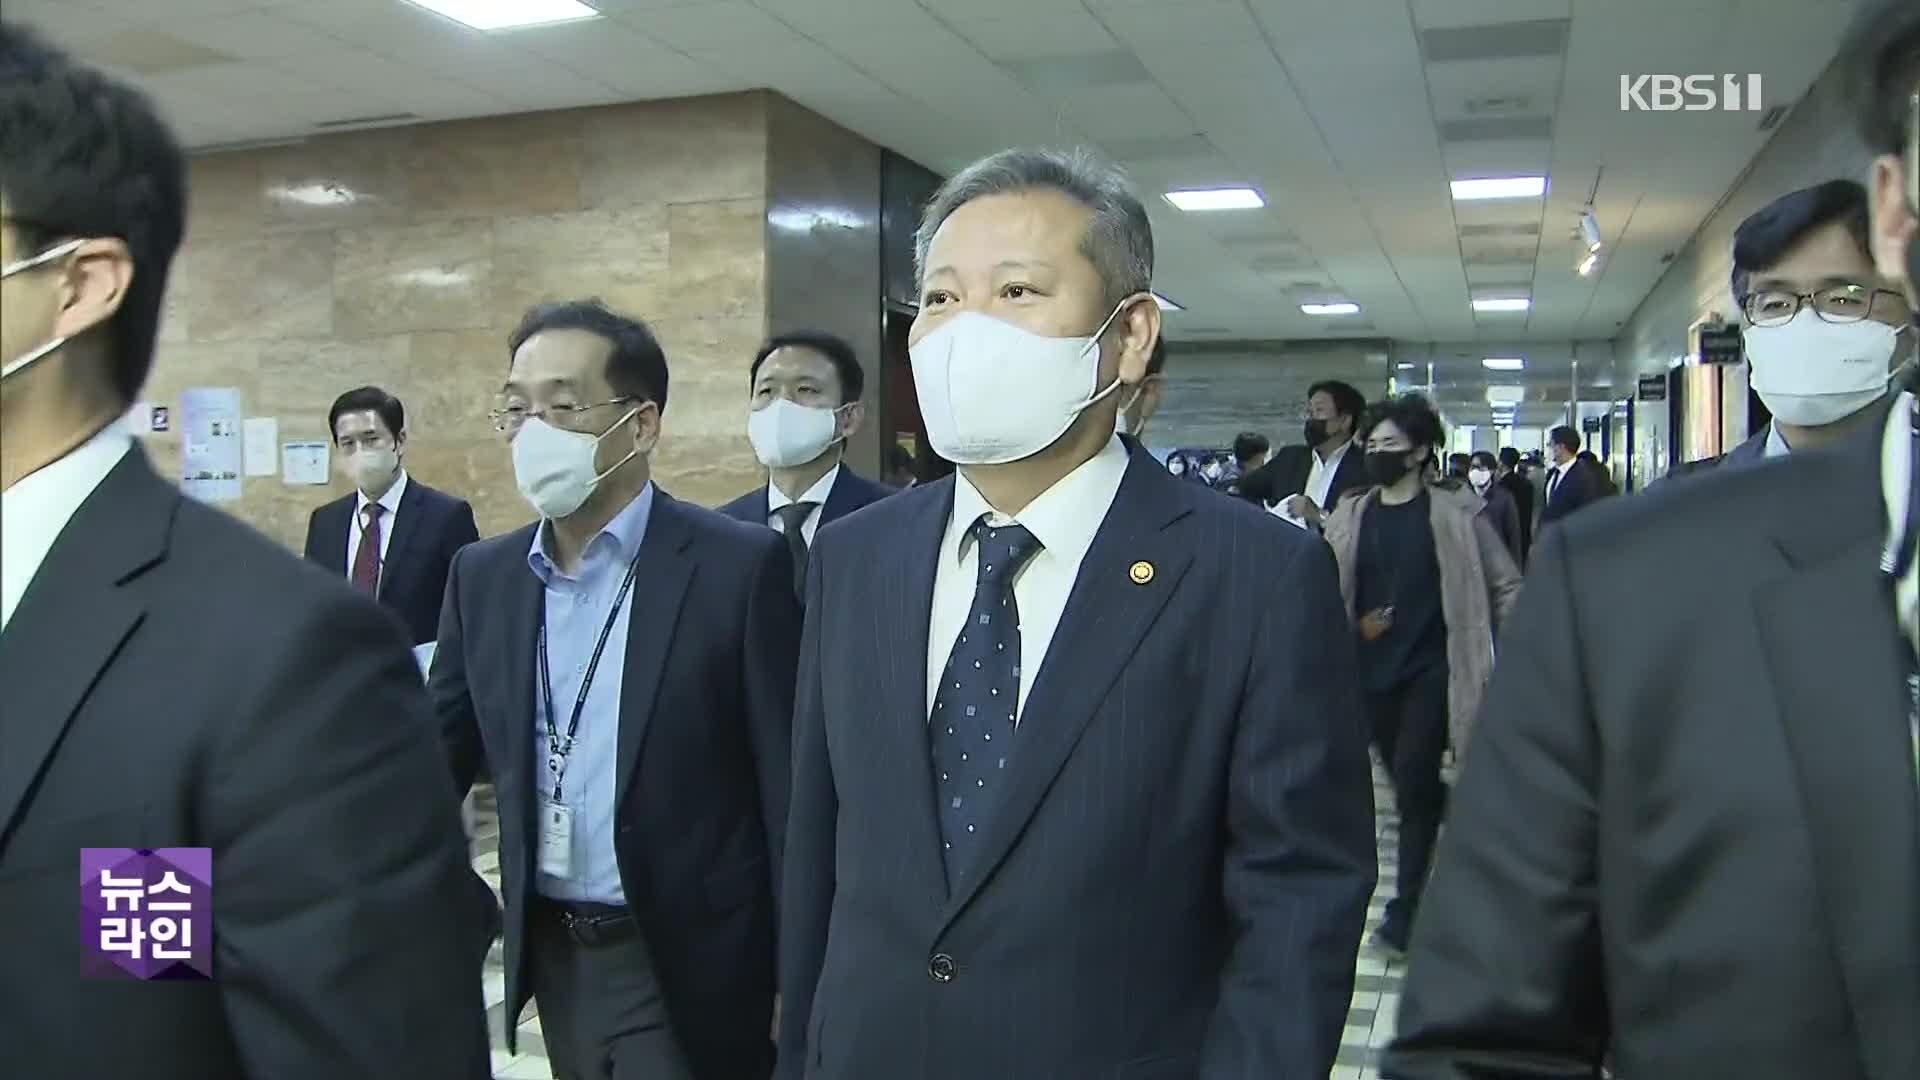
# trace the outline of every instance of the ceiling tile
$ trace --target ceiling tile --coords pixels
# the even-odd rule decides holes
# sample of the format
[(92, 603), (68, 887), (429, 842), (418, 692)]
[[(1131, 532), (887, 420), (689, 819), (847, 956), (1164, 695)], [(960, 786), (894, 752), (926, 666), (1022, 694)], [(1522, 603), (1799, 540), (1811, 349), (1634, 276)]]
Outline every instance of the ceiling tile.
[(1115, 40), (1097, 20), (1084, 9), (1044, 9), (1016, 18), (984, 19), (966, 15), (949, 20), (953, 29), (980, 48), (987, 56), (1000, 61), (1031, 60), (1108, 53), (1115, 48)]
[(796, 32), (785, 23), (745, 0), (713, 0), (697, 6), (668, 8), (644, 13), (625, 20), (647, 35), (677, 49), (692, 53), (737, 52), (778, 45), (795, 39)]
[(271, 59), (339, 46), (339, 40), (274, 12), (249, 12), (179, 21), (168, 29), (176, 36), (247, 59)]

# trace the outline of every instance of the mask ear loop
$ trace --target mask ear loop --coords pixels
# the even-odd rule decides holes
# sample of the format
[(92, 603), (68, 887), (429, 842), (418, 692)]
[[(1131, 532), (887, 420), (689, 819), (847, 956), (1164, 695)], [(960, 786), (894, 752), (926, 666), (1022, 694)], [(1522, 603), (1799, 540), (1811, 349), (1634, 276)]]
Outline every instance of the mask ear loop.
[[(603, 472), (595, 476), (593, 483), (597, 484), (626, 464), (639, 454), (637, 446), (618, 462)], [(606, 431), (595, 439), (595, 446), (617, 430), (629, 420), (636, 416), (640, 406), (636, 405), (626, 414)]]
[[(1120, 302), (1110, 313), (1089, 340), (1089, 348), (1098, 349), (1099, 340), (1111, 326), (1115, 318), (1134, 301), (1136, 297), (1129, 297)], [(1109, 385), (1074, 406), (1074, 412), (1078, 413), (1092, 406), (1111, 394), (1123, 384), (1117, 376)], [(1084, 348), (1081, 355), (1085, 354)]]
[[(40, 266), (71, 253), (85, 243), (85, 238), (77, 238), (65, 242), (31, 257), (21, 259), (0, 268), (0, 279)], [(68, 338), (61, 336), (52, 339), (0, 368), (0, 379), (12, 376), (51, 354), (65, 344)]]

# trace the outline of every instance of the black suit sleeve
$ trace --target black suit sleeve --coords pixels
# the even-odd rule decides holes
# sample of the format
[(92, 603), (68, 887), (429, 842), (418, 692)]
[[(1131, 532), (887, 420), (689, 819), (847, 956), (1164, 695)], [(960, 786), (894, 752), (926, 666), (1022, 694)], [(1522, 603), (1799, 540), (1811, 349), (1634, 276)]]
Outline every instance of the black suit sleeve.
[(310, 515), (305, 539), (304, 556), (306, 560), (324, 565), (324, 561), (321, 555), (320, 519), (321, 515), (321, 508), (316, 508)]
[(212, 754), (200, 817), (217, 873), (216, 983), (246, 1075), (289, 1080), (334, 1080), (348, 1076), (403, 1076), (425, 1080), (474, 1080), (488, 1074), (487, 1035), (479, 981), (486, 944), (468, 893), (470, 877), (456, 807), (448, 798), (417, 669), (393, 626), (374, 609), (338, 590), (294, 617), (300, 621), (235, 688), (235, 714), (247, 720)]
[(1595, 1077), (1610, 1037), (1597, 910), (1596, 855), (1599, 737), (1585, 706), (1586, 694), (1563, 531), (1544, 536), (1532, 574), (1501, 640), (1503, 652), (1478, 721), (1472, 751), (1450, 801), (1449, 817), (1416, 925), (1395, 1042), (1381, 1074), (1399, 1080), (1566, 1080)]
[(1244, 691), (1228, 778), (1227, 813), (1229, 836), (1222, 890), (1237, 933), (1203, 1054), (1201, 1078), (1326, 1077), (1335, 1062), (1353, 987), (1354, 959), (1377, 874), (1371, 780), (1353, 635), (1349, 632), (1331, 548), (1318, 540), (1293, 545), (1296, 553), (1263, 592), (1252, 668)]
[(836, 841), (838, 802), (826, 736), (820, 657), (823, 563), (818, 543), (810, 562), (794, 721), (794, 761), (779, 935), (781, 1010), (775, 1080), (798, 1080), (805, 1074), (812, 1007), (826, 952), (828, 926), (835, 895)]
[(777, 897), (781, 886), (781, 859), (784, 849), (789, 801), (796, 669), (802, 624), (793, 579), (793, 564), (783, 539), (771, 530), (762, 530), (760, 552), (747, 602), (744, 665), (746, 722), (753, 752), (770, 857), (771, 886)]
[(457, 796), (463, 799), (478, 774), (484, 753), (478, 722), (466, 675), (460, 577), (465, 554), (456, 554), (448, 573), (436, 645), (428, 679), (429, 695), (446, 759), (451, 769)]

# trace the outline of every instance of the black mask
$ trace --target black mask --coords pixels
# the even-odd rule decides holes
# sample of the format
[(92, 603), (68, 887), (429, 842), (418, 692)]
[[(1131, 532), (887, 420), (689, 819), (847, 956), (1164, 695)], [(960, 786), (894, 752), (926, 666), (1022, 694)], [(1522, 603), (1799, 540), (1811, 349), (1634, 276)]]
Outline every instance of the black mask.
[(1390, 486), (1398, 482), (1407, 474), (1411, 467), (1410, 451), (1368, 451), (1365, 456), (1365, 463), (1369, 477), (1374, 483), (1383, 486)]
[(1304, 427), (1305, 442), (1310, 446), (1316, 447), (1327, 441), (1330, 437), (1328, 420), (1317, 418), (1311, 418), (1306, 421)]

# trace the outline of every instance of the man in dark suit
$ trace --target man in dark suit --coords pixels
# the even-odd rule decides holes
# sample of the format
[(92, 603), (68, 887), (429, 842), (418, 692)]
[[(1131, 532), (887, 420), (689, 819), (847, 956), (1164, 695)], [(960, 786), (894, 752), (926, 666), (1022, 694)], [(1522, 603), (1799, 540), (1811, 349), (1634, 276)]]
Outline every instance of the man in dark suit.
[[(480, 975), (486, 945), (418, 674), (397, 631), (372, 606), (231, 518), (187, 498), (156, 474), (121, 418), (147, 378), (169, 265), (184, 230), (183, 155), (144, 98), (73, 63), (11, 23), (0, 24), (0, 396), (0, 686), (6, 687), (0, 783), (0, 1008), (8, 1076), (222, 1080), (388, 1076), (473, 1080), (489, 1067)], [(81, 847), (211, 848), (211, 921), (164, 931), (155, 909), (116, 901), (138, 960), (153, 961), (162, 942), (212, 961), (212, 979), (140, 985), (84, 977), (75, 903), (101, 879), (76, 885)]]
[(1241, 496), (1266, 506), (1279, 505), (1288, 515), (1317, 529), (1345, 493), (1369, 487), (1362, 452), (1353, 445), (1358, 422), (1367, 405), (1364, 397), (1353, 385), (1330, 379), (1309, 387), (1304, 443), (1281, 448), (1267, 465), (1241, 481)]
[(463, 548), (454, 562), (429, 683), (459, 790), (466, 791), (483, 759), (494, 777), (500, 810), (507, 1016), (536, 996), (548, 1055), (561, 1080), (762, 1080), (771, 1068), (770, 1028), (774, 994), (774, 894), (787, 804), (794, 670), (800, 625), (787, 551), (774, 533), (674, 499), (651, 483), (650, 463), (668, 390), (666, 358), (647, 327), (591, 301), (545, 305), (530, 312), (510, 339), (511, 369), (492, 417), (509, 438), (517, 485), (543, 521)]
[(355, 484), (356, 492), (315, 509), (310, 517), (304, 557), (341, 576), (399, 617), (416, 645), (435, 640), (448, 569), (457, 550), (479, 538), (470, 503), (411, 479), (403, 464), (406, 442), (404, 404), (383, 390), (369, 386), (347, 391), (333, 403), (328, 418), (342, 472)]
[(853, 348), (842, 339), (821, 331), (797, 331), (774, 336), (757, 352), (749, 371), (750, 409), (747, 426), (749, 439), (760, 462), (769, 469), (769, 482), (721, 507), (719, 512), (743, 522), (773, 528), (782, 534), (793, 562), (796, 587), (803, 586), (809, 548), (819, 527), (893, 493), (893, 489), (863, 478), (843, 463), (845, 444), (865, 419), (864, 374)]
[[(1395, 1080), (1592, 1077), (1609, 1057), (1616, 1076), (1901, 1079), (1920, 1076), (1920, 684), (1913, 540), (1920, 536), (1920, 413), (1906, 394), (1835, 446), (1613, 503), (1547, 535), (1509, 630), (1416, 930), (1395, 1043), (1381, 1071)], [(1867, 98), (1854, 109), (1874, 150), (1874, 245), (1879, 272), (1916, 298), (1920, 88), (1920, 9), (1892, 0), (1869, 12), (1836, 66), (1857, 73)], [(1636, 583), (1635, 602), (1619, 603), (1621, 582)]]
[(1516, 555), (1518, 563), (1524, 568), (1532, 542), (1535, 513), (1535, 493), (1532, 485), (1520, 471), (1521, 455), (1515, 447), (1501, 447), (1498, 455), (1499, 475), (1496, 483), (1510, 494), (1518, 512), (1520, 536), (1520, 547)]
[(1317, 538), (1176, 478), (1115, 432), (1117, 408), (1144, 375), (1160, 317), (1149, 290), (1152, 234), (1143, 208), (1117, 175), (1079, 156), (1011, 150), (963, 170), (931, 201), (919, 235), (923, 297), (910, 345), (930, 446), (961, 472), (886, 500), (822, 533), (812, 560), (796, 717), (795, 773), (783, 907), (780, 1077), (966, 1080), (993, 1077), (1325, 1077), (1337, 1053), (1366, 903), (1375, 879), (1371, 790), (1355, 667), (1330, 551)]
[(1537, 532), (1542, 535), (1550, 525), (1560, 521), (1602, 497), (1605, 493), (1601, 481), (1594, 468), (1579, 458), (1582, 442), (1579, 432), (1563, 424), (1552, 429), (1549, 435), (1549, 448), (1554, 464), (1547, 474)]

